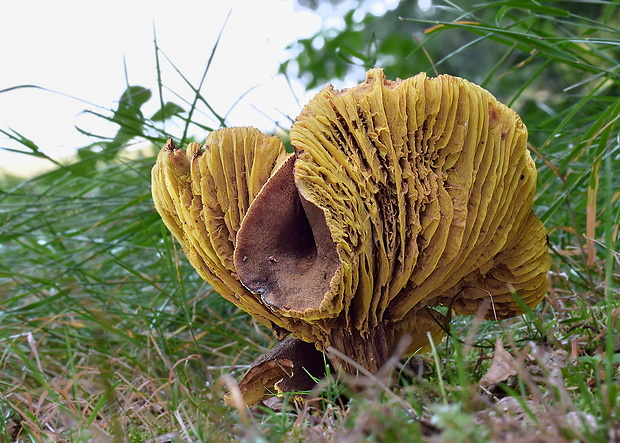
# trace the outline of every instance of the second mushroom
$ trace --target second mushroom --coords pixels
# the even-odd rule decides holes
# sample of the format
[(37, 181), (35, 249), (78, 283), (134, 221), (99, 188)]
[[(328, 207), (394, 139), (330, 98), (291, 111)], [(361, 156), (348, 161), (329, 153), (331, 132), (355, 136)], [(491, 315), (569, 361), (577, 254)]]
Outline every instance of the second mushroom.
[(184, 152), (170, 141), (160, 153), (152, 174), (154, 202), (167, 227), (181, 244), (189, 260), (203, 278), (222, 295), (274, 331), (279, 340), (289, 335), (324, 352), (330, 345), (349, 358), (332, 357), (332, 363), (346, 371), (356, 371), (349, 359), (373, 372), (383, 365), (403, 336), (411, 336), (408, 354), (428, 347), (428, 334), (439, 341), (447, 319), (433, 308), (446, 305), (455, 314), (473, 314), (486, 302), (488, 319), (503, 319), (522, 313), (521, 305), (536, 306), (546, 293), (549, 264), (544, 226), (532, 211), (537, 171), (526, 147), (527, 131), (519, 116), (485, 90), (465, 80), (447, 75), (431, 78), (421, 74), (405, 80), (387, 81), (379, 68), (369, 71), (365, 82), (353, 88), (339, 91), (328, 85), (308, 103), (291, 128), (290, 137), (295, 153), (287, 154), (281, 140), (252, 128), (229, 128), (211, 132), (204, 147), (192, 143)]

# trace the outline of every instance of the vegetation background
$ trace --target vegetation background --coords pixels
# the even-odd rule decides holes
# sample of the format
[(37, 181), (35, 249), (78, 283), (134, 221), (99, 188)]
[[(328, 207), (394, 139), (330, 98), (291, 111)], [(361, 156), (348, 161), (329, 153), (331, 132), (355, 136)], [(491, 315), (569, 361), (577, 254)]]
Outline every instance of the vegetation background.
[[(0, 441), (300, 441), (590, 441), (620, 441), (619, 241), (620, 204), (620, 9), (617, 1), (438, 1), (426, 12), (414, 1), (402, 0), (396, 9), (380, 16), (346, 13), (344, 28), (322, 30), (311, 38), (291, 43), (291, 59), (281, 65), (281, 74), (303, 78), (309, 89), (337, 80), (352, 86), (362, 80), (365, 69), (381, 65), (389, 78), (405, 78), (420, 72), (457, 75), (478, 83), (520, 113), (529, 130), (532, 153), (539, 170), (539, 183), (534, 209), (548, 229), (553, 262), (548, 298), (534, 311), (500, 324), (467, 317), (454, 320), (449, 337), (430, 353), (391, 366), (389, 379), (374, 377), (347, 379), (332, 374), (314, 393), (323, 399), (316, 408), (300, 407), (284, 397), (279, 409), (232, 410), (221, 401), (231, 381), (239, 378), (254, 358), (275, 344), (271, 334), (219, 296), (197, 276), (163, 226), (150, 197), (150, 173), (155, 153), (134, 158), (125, 147), (139, 139), (161, 147), (168, 136), (181, 145), (202, 139), (212, 128), (200, 122), (207, 113), (226, 123), (201, 95), (201, 85), (192, 85), (194, 96), (164, 100), (164, 79), (157, 68), (159, 88), (155, 91), (129, 84), (113, 110), (87, 110), (119, 126), (117, 132), (78, 149), (76, 161), (27, 180), (7, 176), (0, 179)], [(26, 155), (46, 157), (28, 136), (0, 127), (4, 135), (20, 142)], [(146, 117), (140, 108), (151, 98), (160, 102), (159, 112)], [(156, 46), (159, 63), (170, 63)]]

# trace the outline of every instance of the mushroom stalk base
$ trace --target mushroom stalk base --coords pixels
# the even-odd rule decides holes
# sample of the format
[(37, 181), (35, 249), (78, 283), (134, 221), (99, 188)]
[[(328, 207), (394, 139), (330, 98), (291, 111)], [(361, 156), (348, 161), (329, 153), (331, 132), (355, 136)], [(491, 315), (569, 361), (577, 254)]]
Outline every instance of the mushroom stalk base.
[(329, 358), (334, 367), (346, 373), (353, 374), (359, 371), (359, 365), (373, 373), (376, 373), (390, 357), (390, 352), (383, 323), (363, 335), (357, 329), (349, 330), (342, 328), (331, 330), (331, 341), (332, 347), (336, 349), (357, 363), (357, 365), (347, 360), (342, 359), (332, 353), (328, 353)]

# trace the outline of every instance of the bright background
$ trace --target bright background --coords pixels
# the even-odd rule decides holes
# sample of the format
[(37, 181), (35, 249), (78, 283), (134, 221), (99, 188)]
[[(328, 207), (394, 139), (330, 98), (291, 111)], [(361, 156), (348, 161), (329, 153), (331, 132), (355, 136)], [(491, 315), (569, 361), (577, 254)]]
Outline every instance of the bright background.
[[(0, 129), (16, 131), (35, 142), (44, 153), (55, 159), (62, 160), (72, 155), (77, 148), (95, 141), (77, 131), (76, 126), (90, 132), (111, 136), (117, 127), (82, 111), (89, 109), (106, 113), (104, 108), (115, 109), (117, 100), (128, 84), (148, 87), (154, 95), (144, 108), (146, 115), (152, 115), (158, 106), (154, 35), (161, 50), (191, 83), (198, 84), (222, 27), (222, 36), (201, 92), (219, 114), (228, 114), (227, 125), (251, 125), (267, 131), (273, 130), (278, 124), (287, 127), (313, 92), (307, 93), (302, 84), (293, 79), (290, 87), (283, 76), (277, 74), (279, 64), (291, 56), (286, 47), (297, 39), (311, 36), (323, 26), (338, 25), (342, 11), (347, 11), (351, 3), (346, 1), (335, 7), (324, 1), (316, 12), (300, 7), (292, 0), (175, 1), (115, 0), (104, 2), (62, 0), (13, 2), (3, 8), (0, 18), (0, 58), (4, 65), (0, 75)], [(174, 94), (191, 99), (192, 92), (170, 63), (162, 59), (161, 64), (165, 101), (172, 101), (187, 108)], [(51, 164), (44, 160), (0, 150), (0, 168), (22, 176)], [(380, 13), (399, 2), (367, 1), (359, 10)], [(0, 148), (25, 149), (0, 133)], [(32, 89), (9, 89), (21, 85), (35, 85), (58, 93)], [(231, 108), (242, 95), (241, 101)]]

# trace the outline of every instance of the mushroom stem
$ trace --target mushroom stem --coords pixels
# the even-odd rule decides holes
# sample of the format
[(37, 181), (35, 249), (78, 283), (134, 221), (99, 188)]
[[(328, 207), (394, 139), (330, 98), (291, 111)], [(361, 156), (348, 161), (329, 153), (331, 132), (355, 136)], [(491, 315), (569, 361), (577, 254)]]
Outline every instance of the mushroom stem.
[[(331, 342), (333, 347), (354, 361), (359, 365), (367, 369), (372, 373), (376, 373), (388, 359), (391, 353), (389, 347), (385, 331), (384, 324), (380, 323), (375, 328), (370, 330), (364, 335), (358, 329), (336, 328), (331, 331)], [(359, 370), (358, 366), (328, 353), (330, 361), (335, 368), (349, 374), (354, 374)]]

